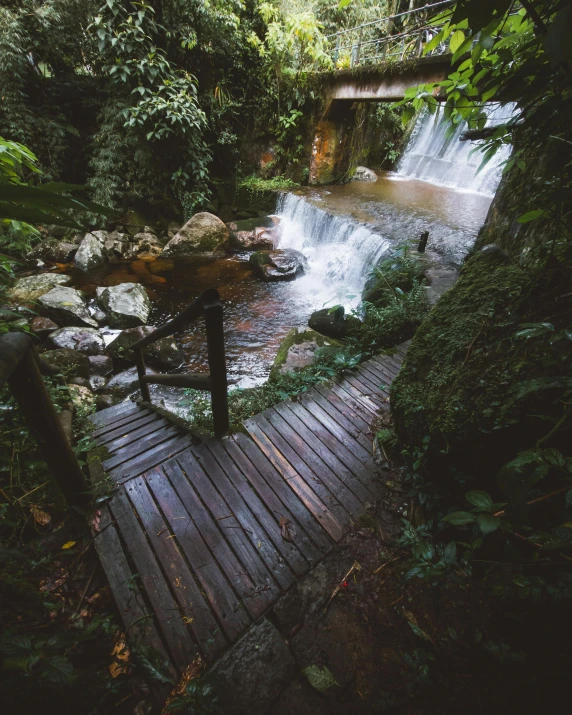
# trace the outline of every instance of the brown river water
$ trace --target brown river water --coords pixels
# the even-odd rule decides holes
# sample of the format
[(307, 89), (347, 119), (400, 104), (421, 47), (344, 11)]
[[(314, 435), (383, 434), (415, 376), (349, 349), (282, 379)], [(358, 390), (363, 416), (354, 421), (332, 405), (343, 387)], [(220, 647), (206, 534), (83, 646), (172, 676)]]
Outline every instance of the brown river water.
[[(310, 266), (306, 275), (293, 282), (265, 283), (255, 277), (248, 263), (248, 253), (238, 254), (203, 263), (157, 259), (150, 261), (138, 260), (104, 266), (87, 274), (71, 270), (74, 285), (93, 298), (96, 287), (128, 282), (138, 282), (146, 287), (154, 306), (149, 323), (158, 326), (171, 318), (206, 288), (215, 287), (220, 291), (225, 307), (225, 336), (229, 376), (241, 387), (253, 386), (266, 380), (280, 343), (291, 328), (306, 325), (311, 312), (325, 306), (343, 303), (350, 309), (358, 306), (360, 293), (371, 269), (390, 247), (415, 239), (426, 229), (430, 232), (429, 247), (441, 255), (445, 263), (458, 265), (473, 242), (486, 216), (491, 199), (487, 196), (436, 186), (423, 181), (406, 179), (393, 174), (381, 174), (377, 183), (354, 182), (345, 185), (305, 189), (278, 197), (276, 212), (280, 219), (280, 247), (296, 247), (306, 255)], [(185, 371), (205, 370), (206, 346), (203, 324), (200, 320), (177, 335), (186, 357)], [(158, 394), (173, 408), (181, 392), (171, 388), (157, 388)]]

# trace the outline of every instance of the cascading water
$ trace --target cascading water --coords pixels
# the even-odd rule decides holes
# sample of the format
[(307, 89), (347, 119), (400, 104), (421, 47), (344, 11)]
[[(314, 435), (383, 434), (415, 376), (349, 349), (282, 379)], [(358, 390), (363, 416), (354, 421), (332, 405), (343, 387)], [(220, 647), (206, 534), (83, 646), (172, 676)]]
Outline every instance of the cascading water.
[(389, 242), (369, 228), (346, 217), (335, 216), (320, 209), (300, 196), (290, 193), (280, 195), (276, 212), (280, 218), (280, 248), (293, 248), (303, 253), (308, 261), (309, 269), (304, 276), (295, 282), (294, 289), (305, 293), (314, 300), (317, 308), (327, 305), (342, 304), (349, 308), (359, 305), (362, 288), (369, 274), (389, 246)]
[[(479, 142), (466, 141), (462, 142), (458, 139), (468, 128), (467, 123), (461, 123), (451, 137), (446, 135), (448, 124), (439, 113), (432, 115), (426, 108), (418, 118), (405, 151), (398, 168), (398, 176), (420, 179), (434, 184), (472, 191), (493, 197), (501, 178), (503, 163), (510, 155), (510, 148), (506, 146), (500, 149), (486, 165), (479, 171), (483, 156), (480, 151), (472, 151)], [(492, 105), (485, 109), (488, 117), (487, 126), (494, 126), (507, 121), (515, 110), (513, 105), (500, 106)]]

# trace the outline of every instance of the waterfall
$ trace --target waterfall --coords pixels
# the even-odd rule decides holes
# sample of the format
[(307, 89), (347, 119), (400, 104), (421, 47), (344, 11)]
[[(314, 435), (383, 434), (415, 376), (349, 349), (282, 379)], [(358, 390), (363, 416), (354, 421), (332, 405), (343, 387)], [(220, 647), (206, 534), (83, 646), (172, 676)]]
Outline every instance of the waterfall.
[[(418, 117), (405, 151), (398, 167), (398, 176), (420, 179), (434, 184), (472, 191), (493, 197), (501, 178), (503, 163), (510, 155), (510, 147), (503, 146), (480, 172), (478, 170), (483, 158), (482, 152), (478, 151), (470, 152), (480, 143), (468, 141), (462, 142), (458, 139), (468, 128), (465, 122), (459, 124), (452, 137), (447, 137), (446, 132), (448, 125), (439, 112), (432, 116), (426, 107)], [(514, 105), (489, 105), (486, 110), (488, 117), (487, 126), (492, 126), (508, 121), (514, 110)]]
[(390, 245), (382, 236), (365, 226), (346, 217), (335, 216), (320, 209), (301, 197), (291, 193), (285, 193), (278, 198), (277, 213), (280, 218), (280, 235), (279, 248), (293, 248), (303, 253), (308, 261), (309, 269), (304, 276), (295, 282), (295, 287), (313, 298), (317, 308), (341, 303), (347, 308), (354, 308), (359, 304), (362, 290), (368, 275)]

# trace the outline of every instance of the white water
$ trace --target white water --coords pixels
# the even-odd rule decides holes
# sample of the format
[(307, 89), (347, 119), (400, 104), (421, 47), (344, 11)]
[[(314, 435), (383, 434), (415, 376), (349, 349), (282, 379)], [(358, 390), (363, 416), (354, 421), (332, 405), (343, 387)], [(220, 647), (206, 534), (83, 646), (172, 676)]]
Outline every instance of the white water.
[(364, 284), (370, 272), (390, 245), (386, 239), (366, 226), (346, 217), (335, 216), (320, 209), (300, 196), (290, 193), (280, 195), (276, 212), (281, 217), (279, 248), (293, 248), (304, 254), (308, 261), (309, 269), (304, 276), (294, 282), (293, 289), (305, 294), (315, 302), (316, 309), (341, 303), (348, 309), (357, 307)]
[[(433, 184), (472, 191), (493, 197), (501, 178), (503, 165), (510, 154), (510, 148), (506, 146), (501, 148), (481, 171), (478, 171), (483, 159), (483, 152), (471, 150), (478, 146), (478, 142), (466, 141), (462, 142), (458, 139), (468, 128), (466, 123), (460, 124), (452, 137), (447, 138), (446, 131), (448, 124), (439, 112), (432, 116), (426, 108), (418, 118), (398, 168), (398, 176), (424, 180)], [(497, 125), (509, 120), (514, 110), (513, 105), (500, 106), (492, 105), (485, 110), (488, 115), (487, 127)]]

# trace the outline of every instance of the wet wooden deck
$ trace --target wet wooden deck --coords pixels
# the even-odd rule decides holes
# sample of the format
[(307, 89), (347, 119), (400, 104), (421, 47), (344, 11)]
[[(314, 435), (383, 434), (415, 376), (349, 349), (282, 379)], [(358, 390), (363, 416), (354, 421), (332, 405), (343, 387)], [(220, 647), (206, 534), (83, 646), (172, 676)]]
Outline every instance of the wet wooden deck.
[(152, 647), (179, 672), (199, 654), (211, 663), (275, 603), (280, 596), (323, 557), (382, 493), (379, 471), (372, 458), (372, 426), (379, 411), (388, 408), (389, 386), (399, 370), (407, 347), (402, 345), (394, 355), (375, 357), (329, 387), (319, 385), (295, 399), (285, 401), (246, 421), (246, 432), (197, 444), (197, 440), (159, 415), (134, 403), (125, 403), (93, 415), (94, 438), (110, 452), (102, 467), (117, 489), (113, 497), (98, 510), (94, 521), (95, 543), (131, 642)]

